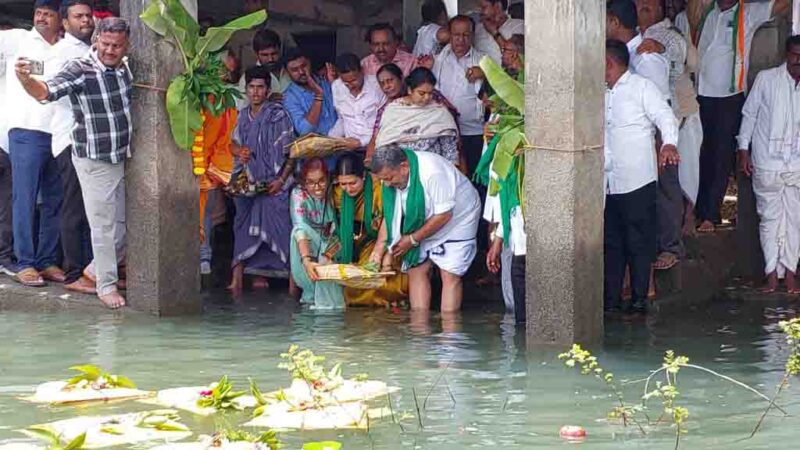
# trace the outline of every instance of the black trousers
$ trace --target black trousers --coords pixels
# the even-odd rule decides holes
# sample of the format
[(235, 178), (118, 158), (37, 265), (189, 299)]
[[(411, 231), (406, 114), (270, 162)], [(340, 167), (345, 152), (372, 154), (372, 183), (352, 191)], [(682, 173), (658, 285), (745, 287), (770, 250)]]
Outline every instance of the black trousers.
[(728, 179), (733, 169), (737, 144), (736, 139), (740, 127), (742, 116), (742, 110), (745, 100), (744, 94), (738, 94), (730, 97), (718, 98), (699, 96), (700, 114), (704, 136), (700, 157), (700, 172), (699, 189), (697, 203), (697, 215), (700, 220), (708, 220), (718, 225), (721, 221), (720, 210), (728, 184)]
[(84, 244), (85, 238), (90, 231), (86, 215), (79, 181), (71, 159), (71, 147), (61, 153), (56, 159), (61, 177), (63, 192), (63, 199), (61, 208), (60, 238), (63, 257), (62, 266), (66, 276), (66, 284), (74, 282), (80, 278), (84, 269), (90, 261), (91, 257), (88, 253)]
[(678, 166), (665, 166), (659, 175), (656, 201), (658, 224), (658, 252), (669, 252), (681, 259), (685, 255), (682, 235), (684, 204), (684, 198), (679, 179)]
[(12, 210), (13, 201), (12, 192), (12, 184), (11, 163), (8, 155), (0, 148), (0, 265), (5, 266), (12, 271), (14, 266), (13, 259), (14, 255), (13, 242), (13, 233)]
[[(474, 136), (461, 136), (462, 144), (462, 148), (466, 161), (468, 172), (467, 177), (471, 180), (473, 175), (482, 155), (484, 141), (482, 135)], [(487, 223), (481, 218), (481, 223), (478, 229), (477, 238), (478, 250), (482, 253), (488, 251), (489, 244), (488, 229)], [(478, 192), (481, 203), (482, 212), (485, 205), (487, 187), (476, 183), (472, 183)], [(482, 258), (476, 258), (477, 261)]]
[(630, 268), (632, 299), (633, 305), (644, 305), (648, 291), (650, 269), (656, 254), (657, 229), (656, 222), (656, 183), (653, 182), (630, 193), (606, 196), (604, 250), (605, 272), (605, 309), (613, 309), (620, 306), (624, 275), (626, 266)]
[(515, 319), (517, 323), (522, 323), (526, 322), (526, 304), (529, 300), (526, 296), (526, 281), (525, 277), (526, 267), (526, 255), (519, 256), (515, 255), (512, 261), (511, 271), (512, 283), (512, 287), (514, 299), (514, 305)]

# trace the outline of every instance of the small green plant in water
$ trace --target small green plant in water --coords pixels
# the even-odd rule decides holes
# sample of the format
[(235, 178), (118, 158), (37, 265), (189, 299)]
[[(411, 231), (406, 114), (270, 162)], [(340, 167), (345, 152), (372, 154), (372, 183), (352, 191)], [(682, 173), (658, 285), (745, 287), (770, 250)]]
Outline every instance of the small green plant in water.
[(232, 442), (247, 442), (255, 444), (261, 444), (270, 450), (275, 450), (279, 449), (281, 445), (276, 432), (272, 430), (268, 430), (257, 435), (244, 430), (234, 429), (226, 429), (217, 432), (213, 437), (213, 441), (212, 445), (215, 447), (221, 447), (225, 441)]
[(246, 391), (234, 391), (233, 386), (228, 380), (227, 374), (216, 383), (213, 383), (208, 390), (205, 390), (200, 393), (201, 397), (197, 401), (197, 406), (202, 407), (212, 407), (218, 410), (226, 410), (233, 409), (238, 410), (243, 408), (234, 400), (246, 394)]
[(25, 430), (39, 438), (50, 442), (46, 448), (48, 450), (81, 450), (85, 448), (86, 434), (85, 432), (79, 435), (67, 443), (63, 443), (61, 434), (55, 433), (57, 432), (47, 425), (34, 425), (25, 429)]
[(782, 321), (778, 323), (779, 327), (786, 336), (786, 341), (789, 348), (789, 353), (785, 367), (784, 374), (776, 390), (767, 407), (760, 417), (749, 437), (752, 438), (759, 430), (770, 410), (774, 407), (776, 407), (775, 403), (779, 395), (788, 384), (790, 379), (800, 374), (800, 318), (794, 318), (788, 321)]
[(322, 442), (315, 442), (305, 443), (302, 448), (302, 450), (339, 450), (342, 448), (342, 444), (338, 442), (334, 441), (326, 441)]
[(128, 378), (124, 376), (111, 374), (96, 366), (92, 365), (71, 366), (69, 369), (80, 373), (68, 380), (65, 389), (78, 389), (89, 388), (97, 390), (115, 388), (126, 388), (135, 389), (136, 385)]

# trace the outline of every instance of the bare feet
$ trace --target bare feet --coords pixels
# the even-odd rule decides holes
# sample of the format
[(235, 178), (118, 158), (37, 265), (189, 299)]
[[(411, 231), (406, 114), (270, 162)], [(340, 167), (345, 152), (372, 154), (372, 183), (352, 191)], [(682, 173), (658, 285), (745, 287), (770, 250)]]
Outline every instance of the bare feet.
[(242, 290), (243, 281), (244, 267), (242, 264), (238, 264), (233, 268), (232, 275), (232, 279), (230, 284), (227, 288), (233, 295), (237, 296), (241, 294)]
[(701, 222), (701, 224), (697, 227), (697, 231), (700, 233), (706, 233), (704, 234), (716, 232), (715, 231), (715, 226), (712, 222), (708, 220), (705, 220)]
[(670, 269), (679, 263), (680, 261), (677, 256), (669, 252), (663, 252), (658, 255), (656, 262), (652, 265), (655, 270), (666, 270)]
[(778, 279), (777, 272), (772, 272), (767, 276), (767, 280), (765, 285), (760, 290), (760, 292), (765, 294), (772, 293), (776, 291), (778, 284)]
[(258, 276), (254, 278), (252, 283), (253, 289), (258, 290), (268, 289), (269, 287), (269, 283), (267, 279), (267, 278)]
[(295, 299), (299, 300), (302, 294), (301, 290), (297, 285), (290, 273), (289, 280), (289, 286), (288, 291), (290, 296)]
[(791, 272), (787, 271), (785, 281), (788, 293), (793, 295), (800, 294), (800, 287), (797, 285), (796, 274)]
[(108, 294), (104, 295), (98, 297), (103, 304), (110, 309), (117, 309), (122, 307), (126, 305), (124, 297), (115, 291)]
[(696, 233), (694, 226), (696, 222), (694, 211), (694, 206), (689, 201), (685, 201), (685, 210), (683, 222), (682, 234), (685, 236), (694, 236)]
[(649, 284), (647, 295), (647, 298), (651, 300), (656, 298), (657, 296), (656, 286), (654, 274), (654, 270), (651, 266)]
[(77, 280), (71, 283), (64, 285), (65, 289), (71, 291), (86, 294), (92, 295), (96, 294), (96, 290), (95, 283), (85, 277), (82, 277)]

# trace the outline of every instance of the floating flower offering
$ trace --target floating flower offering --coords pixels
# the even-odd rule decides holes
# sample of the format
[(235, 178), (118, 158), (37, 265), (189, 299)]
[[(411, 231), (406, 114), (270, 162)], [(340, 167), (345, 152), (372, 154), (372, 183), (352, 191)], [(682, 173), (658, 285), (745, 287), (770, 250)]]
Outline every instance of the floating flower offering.
[(254, 397), (246, 395), (246, 391), (235, 391), (232, 384), (228, 380), (227, 376), (223, 376), (219, 381), (208, 386), (182, 387), (158, 391), (155, 397), (141, 401), (144, 403), (161, 405), (165, 407), (179, 409), (203, 416), (209, 416), (223, 411), (234, 410), (242, 410), (256, 407), (257, 403)]
[(82, 365), (69, 368), (80, 373), (69, 380), (43, 383), (37, 387), (33, 396), (23, 398), (23, 400), (35, 403), (45, 403), (53, 405), (78, 405), (92, 403), (130, 400), (151, 397), (155, 393), (136, 389), (136, 385), (127, 377), (111, 374), (98, 367), (91, 365)]

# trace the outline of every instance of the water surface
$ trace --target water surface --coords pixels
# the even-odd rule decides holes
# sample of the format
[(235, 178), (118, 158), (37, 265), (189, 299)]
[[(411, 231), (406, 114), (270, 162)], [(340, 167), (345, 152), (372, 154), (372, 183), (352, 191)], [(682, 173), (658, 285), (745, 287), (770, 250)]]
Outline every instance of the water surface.
[[(393, 397), (393, 410), (415, 416), (399, 425), (386, 420), (367, 431), (282, 433), (286, 449), (297, 449), (303, 441), (337, 439), (348, 449), (452, 449), (475, 448), (513, 449), (550, 448), (570, 445), (557, 436), (562, 424), (584, 425), (590, 437), (580, 446), (595, 449), (674, 448), (674, 434), (667, 426), (645, 437), (603, 419), (615, 403), (603, 386), (564, 367), (556, 358), (560, 348), (525, 350), (523, 335), (501, 314), (483, 309), (465, 311), (459, 323), (443, 325), (435, 315), (429, 321), (411, 320), (407, 312), (353, 309), (341, 314), (301, 310), (288, 301), (250, 298), (242, 305), (214, 304), (203, 316), (165, 319), (110, 313), (25, 313), (0, 310), (0, 442), (26, 441), (15, 429), (80, 414), (110, 414), (148, 409), (146, 405), (127, 403), (79, 409), (39, 407), (20, 402), (16, 397), (29, 394), (41, 382), (66, 378), (69, 365), (90, 363), (130, 377), (144, 390), (207, 384), (227, 373), (238, 387), (246, 387), (247, 376), (255, 378), (264, 391), (289, 385), (288, 373), (277, 368), (280, 353), (294, 343), (341, 362), (346, 376), (364, 372), (403, 389)], [(658, 366), (665, 350), (672, 349), (698, 363), (771, 393), (783, 374), (783, 338), (777, 331), (777, 320), (795, 315), (793, 310), (778, 305), (725, 303), (686, 313), (685, 317), (608, 323), (604, 346), (594, 349), (602, 364), (620, 379), (639, 379)], [(759, 436), (744, 442), (765, 403), (744, 391), (701, 374), (686, 372), (679, 377), (680, 401), (690, 410), (689, 433), (683, 437), (684, 448), (795, 448), (800, 435), (800, 386), (788, 388), (781, 402), (795, 417), (770, 416)], [(183, 421), (199, 433), (208, 433), (225, 421), (235, 424), (245, 422), (245, 414), (198, 420), (182, 412)], [(627, 387), (628, 400), (633, 402), (642, 390), (641, 384)], [(417, 419), (417, 403), (422, 414)]]

